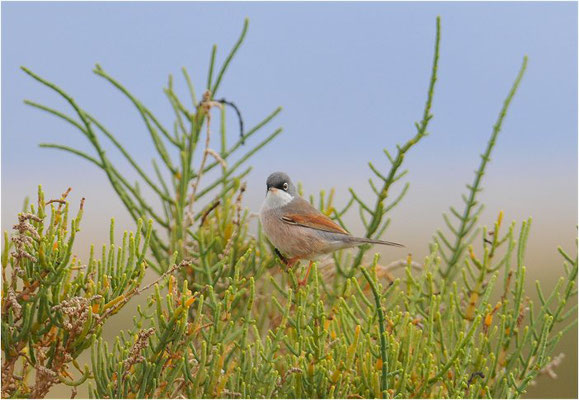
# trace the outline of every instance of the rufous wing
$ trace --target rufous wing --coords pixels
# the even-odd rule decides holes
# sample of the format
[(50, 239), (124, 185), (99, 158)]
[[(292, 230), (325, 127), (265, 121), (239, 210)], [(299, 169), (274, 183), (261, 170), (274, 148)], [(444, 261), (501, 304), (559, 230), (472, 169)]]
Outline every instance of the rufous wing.
[(349, 234), (349, 233), (324, 214), (320, 213), (312, 214), (293, 214), (289, 213), (282, 216), (281, 220), (286, 223), (310, 228), (334, 233)]

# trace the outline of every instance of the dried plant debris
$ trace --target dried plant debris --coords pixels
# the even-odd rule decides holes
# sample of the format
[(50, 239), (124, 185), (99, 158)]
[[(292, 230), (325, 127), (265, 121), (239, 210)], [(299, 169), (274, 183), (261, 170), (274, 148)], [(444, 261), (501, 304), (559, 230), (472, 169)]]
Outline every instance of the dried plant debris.
[[(82, 384), (92, 375), (87, 366), (81, 368), (76, 361), (77, 357), (97, 340), (107, 318), (119, 311), (131, 297), (149, 287), (139, 288), (146, 266), (145, 255), (151, 235), (151, 224), (145, 229), (146, 235), (142, 238), (140, 222), (138, 234), (124, 233), (122, 246), (116, 247), (112, 239), (112, 228), (110, 245), (103, 248), (103, 257), (97, 261), (92, 250), (88, 265), (84, 266), (72, 254), (72, 249), (82, 216), (82, 204), (76, 217), (70, 218), (69, 203), (64, 200), (69, 191), (65, 192), (59, 201), (45, 202), (43, 192), (39, 187), (37, 207), (18, 216), (19, 223), (14, 226), (15, 234), (10, 237), (6, 232), (2, 257), (3, 288), (2, 295), (2, 397), (44, 397), (55, 384), (65, 384), (74, 388)], [(174, 273), (181, 264), (168, 270)], [(45, 212), (50, 207), (50, 218)], [(166, 274), (157, 280), (165, 279)]]

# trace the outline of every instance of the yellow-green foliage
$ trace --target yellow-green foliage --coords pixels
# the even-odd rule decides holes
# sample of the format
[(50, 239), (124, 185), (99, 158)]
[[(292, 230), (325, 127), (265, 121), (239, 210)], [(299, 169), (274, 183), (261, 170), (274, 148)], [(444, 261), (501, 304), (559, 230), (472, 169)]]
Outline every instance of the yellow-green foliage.
[[(52, 370), (51, 381), (75, 385), (87, 381), (91, 398), (215, 397), (236, 398), (311, 398), (519, 397), (538, 374), (551, 371), (558, 362), (550, 356), (562, 335), (575, 324), (577, 259), (560, 249), (563, 260), (562, 278), (549, 296), (537, 285), (540, 304), (534, 305), (525, 294), (525, 249), (531, 221), (505, 227), (502, 212), (491, 230), (478, 226), (478, 192), (503, 120), (524, 74), (526, 58), (504, 103), (472, 185), (468, 186), (463, 213), (451, 208), (452, 216), (445, 216), (448, 232), (437, 232), (425, 261), (409, 259), (386, 263), (368, 257), (369, 246), (362, 246), (356, 253), (336, 252), (329, 263), (316, 265), (305, 287), (297, 284), (301, 269), (284, 270), (259, 229), (254, 237), (249, 231), (250, 213), (243, 208), (244, 177), (250, 170), (236, 171), (280, 132), (279, 128), (247, 151), (233, 164), (229, 157), (275, 116), (279, 108), (229, 147), (222, 109), (218, 147), (211, 142), (212, 110), (230, 102), (214, 99), (223, 76), (246, 33), (247, 21), (241, 36), (214, 78), (215, 46), (203, 97), (198, 101), (189, 75), (184, 72), (194, 108), (188, 110), (174, 92), (171, 78), (166, 93), (177, 117), (172, 135), (141, 102), (99, 66), (94, 70), (128, 97), (144, 121), (164, 169), (153, 163), (156, 180), (147, 175), (112, 134), (62, 89), (24, 68), (25, 72), (63, 97), (73, 109), (75, 117), (36, 103), (26, 102), (74, 125), (91, 142), (95, 156), (61, 145), (44, 145), (73, 153), (103, 169), (134, 221), (151, 221), (146, 229), (140, 222), (135, 238), (125, 236), (121, 250), (105, 249), (101, 263), (91, 259), (85, 269), (77, 269), (81, 262), (68, 260), (78, 219), (67, 233), (65, 217), (45, 243), (25, 228), (26, 255), (10, 258), (6, 245), (2, 265), (15, 271), (25, 262), (25, 281), (14, 289), (4, 278), (2, 316), (3, 384), (9, 382), (7, 396), (30, 396), (35, 393), (23, 378), (36, 367), (36, 376), (48, 376), (36, 366), (40, 354), (35, 346), (46, 344), (53, 349), (42, 353), (41, 366)], [(396, 193), (396, 184), (407, 172), (401, 169), (406, 154), (427, 135), (438, 69), (441, 24), (437, 21), (433, 63), (424, 111), (413, 136), (392, 154), (384, 150), (391, 167), (385, 172), (371, 163), (373, 198), (362, 198), (351, 189), (349, 202), (339, 210), (334, 205), (334, 192), (320, 194), (318, 207), (346, 228), (343, 216), (356, 206), (367, 237), (378, 238), (389, 228), (388, 212), (403, 199), (408, 183)], [(154, 290), (130, 326), (111, 343), (98, 336), (104, 318), (149, 287), (138, 288), (145, 265), (160, 275)], [(63, 324), (63, 304), (76, 296), (91, 304), (86, 313), (92, 316), (73, 337)], [(133, 167), (152, 196), (144, 196), (138, 183), (130, 183), (106, 156), (99, 138), (109, 139)], [(65, 366), (90, 345), (92, 367), (71, 376)], [(71, 360), (55, 363), (56, 349), (71, 344)], [(15, 292), (32, 286), (44, 296), (24, 297)], [(219, 166), (222, 173), (206, 183), (203, 178)], [(30, 222), (41, 236), (42, 215)], [(15, 374), (16, 359), (23, 363), (23, 373)], [(42, 257), (49, 256), (53, 262), (43, 264)], [(45, 341), (46, 333), (58, 340)], [(30, 330), (31, 321), (41, 328)], [(154, 209), (153, 196), (161, 206)], [(140, 245), (142, 233), (148, 238)]]
[[(33, 239), (10, 255), (8, 245), (3, 251), (3, 266), (9, 277), (3, 291), (3, 370), (20, 359), (21, 378), (5, 384), (5, 397), (41, 397), (55, 382), (78, 386), (88, 378), (91, 396), (108, 398), (185, 397), (518, 397), (530, 382), (551, 362), (550, 355), (564, 331), (571, 327), (574, 310), (564, 306), (576, 292), (577, 261), (561, 250), (566, 263), (565, 275), (548, 297), (540, 291), (541, 304), (536, 308), (524, 294), (524, 251), (530, 224), (527, 220), (516, 235), (513, 223), (502, 233), (502, 213), (495, 222), (492, 236), (483, 235), (483, 255), (477, 256), (472, 249), (461, 270), (463, 279), (447, 283), (441, 273), (442, 261), (435, 247), (418, 272), (411, 258), (398, 265), (382, 266), (377, 258), (349, 279), (327, 265), (315, 269), (306, 287), (298, 286), (294, 271), (280, 273), (261, 237), (251, 238), (245, 229), (236, 228), (238, 215), (233, 202), (226, 202), (209, 216), (200, 230), (200, 238), (213, 231), (237, 233), (235, 239), (222, 234), (212, 236), (211, 253), (199, 256), (198, 271), (205, 283), (189, 278), (179, 281), (173, 274), (162, 280), (144, 308), (139, 308), (135, 325), (110, 345), (100, 337), (92, 347), (92, 368), (74, 372), (75, 358), (99, 336), (102, 321), (121, 307), (134, 294), (143, 274), (143, 246), (139, 237), (125, 234), (122, 247), (104, 246), (102, 260), (91, 259), (86, 267), (77, 260), (68, 260), (74, 235), (66, 236), (68, 205), (52, 208), (51, 224), (45, 227), (43, 213), (21, 215), (32, 222), (24, 234)], [(405, 271), (404, 277), (390, 281), (390, 270), (400, 265)], [(75, 319), (61, 309), (74, 300), (82, 306), (71, 309), (79, 319)], [(34, 375), (49, 386), (25, 383)], [(71, 233), (78, 229), (78, 217), (71, 222)], [(189, 264), (182, 264), (179, 270), (187, 276)], [(13, 274), (20, 264), (27, 273)], [(21, 276), (19, 285), (11, 276)], [(16, 257), (18, 250), (29, 256)], [(44, 201), (40, 192), (40, 210)]]
[[(435, 250), (425, 261), (420, 271), (413, 271), (411, 259), (404, 263), (405, 276), (392, 282), (387, 279), (389, 267), (378, 264), (378, 258), (350, 279), (316, 267), (307, 286), (298, 287), (294, 272), (279, 274), (276, 268), (259, 272), (259, 244), (254, 241), (242, 256), (218, 268), (220, 294), (210, 284), (191, 294), (186, 280), (179, 291), (176, 278), (170, 281), (168, 293), (163, 296), (158, 288), (145, 309), (139, 311), (139, 323), (127, 334), (122, 334), (111, 350), (103, 339), (93, 350), (93, 369), (98, 372), (95, 382), (90, 384), (92, 397), (251, 397), (310, 398), (384, 397), (519, 397), (532, 379), (551, 363), (550, 355), (561, 336), (575, 321), (563, 323), (575, 310), (562, 311), (575, 291), (577, 261), (562, 252), (568, 263), (565, 278), (545, 302), (536, 308), (523, 293), (525, 268), (522, 257), (530, 222), (523, 223), (518, 236), (513, 223), (502, 236), (499, 221), (494, 225), (497, 239), (485, 245), (484, 255), (479, 259), (473, 252), (464, 267), (465, 281), (447, 283), (441, 276), (441, 259)], [(151, 326), (154, 330), (148, 345), (141, 350), (142, 361), (124, 369), (140, 333)]]
[[(151, 227), (147, 228), (147, 236), (143, 239), (139, 232), (135, 235), (124, 233), (122, 245), (116, 248), (112, 238), (109, 246), (103, 246), (101, 259), (97, 260), (92, 249), (88, 264), (84, 265), (71, 252), (83, 212), (82, 202), (77, 216), (69, 221), (69, 203), (65, 201), (68, 191), (59, 199), (45, 202), (43, 191), (39, 188), (37, 205), (18, 215), (18, 224), (14, 226), (15, 233), (9, 238), (6, 232), (2, 257), (2, 397), (44, 397), (53, 385), (60, 382), (74, 387), (83, 383), (90, 375), (88, 367), (82, 369), (75, 360), (100, 334), (104, 323), (108, 317), (116, 313), (138, 289), (145, 272), (144, 256), (147, 250)], [(50, 219), (46, 213), (46, 208), (50, 208)]]

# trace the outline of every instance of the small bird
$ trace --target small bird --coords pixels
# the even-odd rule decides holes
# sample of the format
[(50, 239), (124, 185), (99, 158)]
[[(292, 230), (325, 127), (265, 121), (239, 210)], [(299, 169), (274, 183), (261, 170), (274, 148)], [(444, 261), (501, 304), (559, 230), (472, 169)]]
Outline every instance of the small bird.
[(278, 256), (291, 268), (298, 260), (303, 259), (310, 261), (305, 277), (299, 284), (303, 285), (307, 281), (313, 262), (321, 256), (341, 249), (355, 247), (365, 244), (375, 244), (404, 247), (400, 244), (392, 242), (352, 236), (344, 229), (324, 214), (320, 212), (298, 194), (295, 186), (287, 174), (280, 172), (275, 172), (268, 177), (266, 183), (267, 190), (265, 200), (260, 211), (260, 220), (266, 235), (275, 248)]

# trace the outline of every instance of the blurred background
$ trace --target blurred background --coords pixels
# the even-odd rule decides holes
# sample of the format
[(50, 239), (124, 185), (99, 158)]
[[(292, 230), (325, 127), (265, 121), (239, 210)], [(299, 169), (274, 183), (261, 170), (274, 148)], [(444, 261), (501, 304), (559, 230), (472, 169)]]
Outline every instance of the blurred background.
[[(10, 230), (27, 195), (34, 201), (38, 184), (42, 184), (48, 198), (56, 198), (69, 186), (73, 205), (86, 196), (85, 214), (74, 252), (86, 260), (91, 242), (99, 246), (108, 240), (109, 219), (115, 216), (117, 232), (135, 227), (103, 172), (72, 155), (37, 147), (40, 142), (57, 142), (91, 152), (87, 139), (63, 122), (22, 104), (25, 98), (68, 111), (67, 105), (55, 94), (20, 71), (21, 64), (70, 92), (78, 103), (102, 121), (141, 164), (148, 166), (155, 153), (139, 114), (124, 96), (91, 72), (96, 62), (121, 82), (170, 127), (174, 115), (162, 91), (171, 72), (185, 100), (186, 88), (179, 71), (186, 65), (200, 96), (205, 84), (211, 46), (218, 44), (217, 62), (219, 66), (240, 33), (244, 17), (250, 17), (250, 33), (226, 75), (219, 94), (240, 106), (247, 127), (253, 126), (279, 105), (284, 111), (263, 134), (283, 125), (284, 133), (252, 159), (245, 205), (257, 212), (265, 192), (265, 177), (274, 170), (283, 170), (302, 183), (306, 195), (335, 187), (337, 206), (346, 204), (349, 186), (363, 196), (370, 196), (368, 160), (385, 170), (389, 167), (381, 148), (392, 149), (415, 133), (413, 123), (421, 119), (432, 62), (436, 15), (442, 16), (442, 33), (439, 75), (434, 100), (430, 134), (405, 159), (411, 189), (403, 203), (391, 212), (392, 224), (384, 238), (404, 243), (407, 249), (383, 254), (392, 260), (411, 252), (416, 260), (426, 256), (433, 233), (444, 224), (441, 216), (451, 205), (460, 206), (466, 183), (470, 183), (504, 99), (526, 54), (529, 58), (529, 67), (506, 119), (484, 181), (480, 200), (487, 205), (480, 223), (491, 225), (501, 209), (508, 221), (534, 217), (527, 255), (529, 293), (533, 293), (536, 279), (548, 290), (563, 271), (556, 247), (560, 245), (575, 255), (577, 212), (577, 3), (562, 3), (210, 3), (2, 3), (1, 201), (2, 230)], [(555, 382), (542, 375), (529, 392), (530, 397), (577, 397), (577, 328), (562, 340), (559, 349), (566, 354)], [(232, 141), (238, 136), (237, 121), (229, 111), (229, 132)], [(353, 234), (363, 231), (355, 212), (348, 219)], [(119, 318), (107, 334), (113, 338), (124, 325)], [(107, 155), (124, 166), (121, 156), (111, 150)]]

